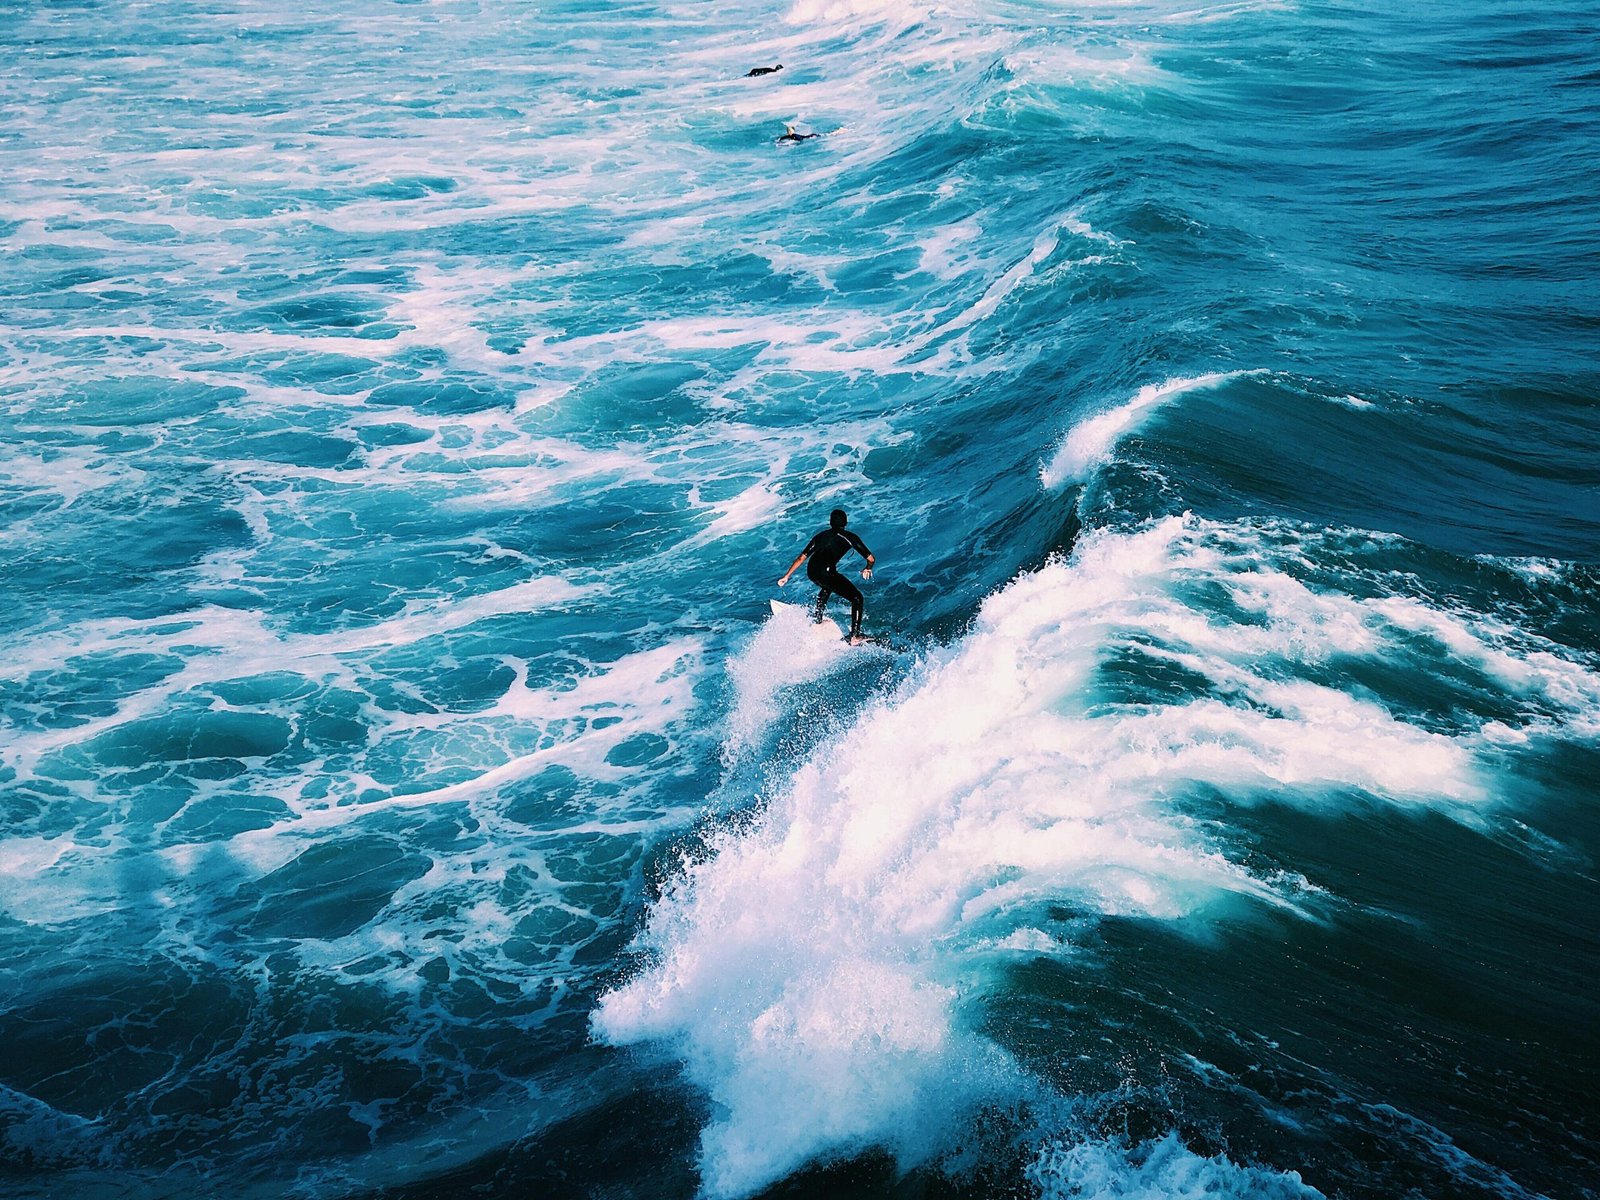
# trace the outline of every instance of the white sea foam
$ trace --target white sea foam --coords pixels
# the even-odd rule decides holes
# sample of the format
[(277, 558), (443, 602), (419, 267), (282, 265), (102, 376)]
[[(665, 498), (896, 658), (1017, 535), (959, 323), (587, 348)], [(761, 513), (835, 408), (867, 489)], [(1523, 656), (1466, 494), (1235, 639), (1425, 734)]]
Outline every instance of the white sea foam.
[(831, 619), (814, 625), (806, 605), (785, 602), (766, 621), (729, 668), (735, 698), (724, 738), (724, 758), (730, 761), (759, 739), (779, 713), (778, 696), (783, 689), (804, 682), (814, 682), (848, 665), (850, 660), (840, 653), (841, 630)]
[(1511, 695), (1535, 699), (1547, 714), (1563, 723), (1580, 723), (1590, 728), (1600, 721), (1600, 672), (1593, 664), (1571, 658), (1548, 640), (1523, 633), (1499, 619), (1438, 609), (1411, 598), (1399, 597), (1370, 601), (1367, 606), (1395, 628), (1415, 633), (1437, 644), (1451, 660), (1474, 667)]
[[(717, 1106), (701, 1146), (708, 1193), (735, 1196), (755, 1190), (806, 1160), (879, 1144), (918, 1162), (941, 1135), (949, 1109), (1015, 1101), (1033, 1087), (971, 1031), (963, 1005), (981, 1002), (983, 956), (1002, 952), (1066, 953), (1061, 935), (1037, 924), (1043, 906), (1171, 920), (1200, 918), (1230, 895), (1294, 910), (1322, 902), (1302, 881), (1252, 877), (1181, 816), (1184, 790), (1200, 784), (1241, 802), (1347, 805), (1355, 792), (1377, 803), (1433, 805), (1472, 822), (1494, 798), (1477, 757), (1517, 731), (1495, 720), (1444, 731), (1407, 720), (1380, 702), (1308, 677), (1343, 659), (1401, 662), (1420, 632), (1454, 659), (1557, 705), (1578, 731), (1594, 697), (1595, 672), (1549, 648), (1517, 658), (1499, 647), (1514, 634), (1412, 600), (1321, 594), (1270, 562), (1277, 551), (1245, 530), (1172, 517), (1134, 534), (1101, 533), (1084, 541), (1071, 563), (1053, 563), (988, 598), (973, 629), (806, 764), (750, 830), (725, 835), (655, 908), (646, 940), (656, 964), (603, 1000), (594, 1027), (613, 1042), (659, 1042), (677, 1053)], [(1295, 1178), (1196, 1156), (1170, 1139), (1131, 1151), (1094, 1143), (1057, 1151), (1038, 1168), (1037, 1182), (1064, 1195), (1315, 1194)], [(773, 719), (781, 687), (827, 669), (826, 656), (806, 657), (772, 624), (734, 662), (735, 700), (729, 742), (746, 741)], [(1115, 650), (1167, 661), (1206, 681), (1207, 693), (1164, 703), (1106, 704), (1097, 681), (1101, 658)], [(1228, 593), (1236, 619), (1192, 609), (1183, 596), (1199, 583)], [(938, 1109), (919, 1108), (934, 1081), (949, 1097)], [(789, 1080), (783, 1106), (770, 1103), (776, 1078)]]
[(1028, 1170), (1029, 1180), (1038, 1188), (1041, 1200), (1320, 1200), (1322, 1193), (1304, 1183), (1296, 1171), (1281, 1172), (1235, 1164), (1226, 1156), (1203, 1157), (1185, 1147), (1175, 1133), (1134, 1148), (1101, 1141), (1052, 1144), (1041, 1151)]
[(1167, 76), (1153, 61), (1154, 46), (1141, 44), (1129, 38), (1120, 38), (1114, 43), (1064, 44), (1056, 42), (1026, 45), (1008, 54), (1005, 60), (1007, 66), (1018, 78), (1031, 83), (1090, 85), (1099, 87), (1137, 85), (1147, 86), (1167, 80)]
[[(952, 343), (993, 316), (1010, 297), (1058, 269), (1102, 260), (1101, 254), (1053, 265), (1064, 233), (1090, 240), (1104, 239), (1070, 214), (1053, 222), (1036, 235), (1029, 251), (990, 281), (978, 297), (919, 331), (904, 330), (875, 313), (825, 311), (787, 316), (781, 321), (769, 316), (724, 314), (708, 317), (677, 317), (649, 320), (634, 329), (559, 342), (563, 355), (595, 344), (613, 352), (617, 346), (641, 346), (644, 338), (674, 349), (702, 349), (762, 346), (760, 360), (765, 368), (814, 372), (861, 373), (923, 372), (949, 368), (949, 349), (936, 361), (912, 361), (941, 343)], [(942, 271), (949, 269), (948, 248), (953, 240), (923, 247), (925, 263)], [(807, 259), (805, 269), (827, 283), (829, 270), (843, 264), (843, 260)], [(793, 256), (769, 246), (759, 248), (775, 265), (797, 265)], [(986, 271), (992, 266), (987, 259), (976, 259), (971, 269)], [(522, 354), (542, 356), (548, 352), (543, 345), (526, 349)], [(973, 369), (998, 370), (1001, 364), (993, 361)], [(949, 231), (950, 240), (971, 235), (958, 230)]]
[[(387, 740), (406, 740), (411, 771), (434, 770), (426, 739), (435, 738), (452, 771), (477, 768), (469, 777), (431, 788), (383, 786), (367, 772), (310, 761), (297, 776), (255, 775), (252, 791), (282, 801), (282, 812), (266, 827), (193, 842), (172, 828), (186, 812), (147, 828), (117, 828), (92, 842), (72, 835), (0, 838), (0, 912), (33, 925), (56, 926), (102, 916), (125, 921), (131, 912), (159, 926), (159, 933), (140, 932), (142, 950), (196, 963), (229, 957), (204, 934), (216, 903), (306, 854), (377, 837), (428, 856), (422, 874), (400, 881), (374, 918), (346, 931), (297, 937), (290, 952), (309, 969), (340, 979), (346, 968), (377, 958), (358, 972), (362, 981), (413, 994), (428, 986), (423, 967), (447, 960), (452, 974), (492, 979), (500, 990), (536, 999), (581, 969), (571, 962), (585, 938), (563, 935), (560, 925), (541, 935), (537, 913), (558, 911), (578, 931), (596, 929), (597, 921), (566, 883), (605, 888), (583, 874), (586, 844), (606, 856), (687, 819), (636, 803), (649, 769), (615, 753), (619, 747), (655, 739), (667, 770), (694, 737), (684, 726), (694, 708), (703, 647), (699, 639), (681, 638), (624, 657), (569, 684), (530, 686), (525, 667), (491, 706), (466, 712), (364, 710), (370, 724), (369, 753)], [(553, 766), (604, 787), (565, 823), (541, 818), (536, 837), (524, 823), (530, 798), (513, 786)], [(430, 840), (427, 825), (458, 813), (468, 834), (460, 842)], [(90, 785), (81, 798), (90, 814), (117, 807), (118, 795)], [(198, 781), (189, 806), (203, 806), (224, 791), (227, 781)], [(300, 787), (320, 778), (330, 789), (302, 797)], [(309, 664), (289, 658), (278, 669), (306, 673)]]
[(798, 0), (788, 11), (785, 18), (790, 24), (820, 24), (833, 25), (848, 21), (871, 21), (888, 22), (900, 27), (907, 26), (928, 18), (933, 10), (928, 4), (909, 3), (905, 0)]
[(1053, 254), (1059, 244), (1059, 228), (1049, 228), (1036, 236), (1028, 254), (997, 279), (972, 306), (937, 327), (929, 337), (944, 335), (962, 330), (992, 314), (1007, 297), (1035, 272), (1036, 268)]
[[(1199, 784), (1246, 802), (1259, 796), (1313, 805), (1359, 790), (1382, 802), (1438, 804), (1467, 813), (1485, 800), (1470, 735), (1456, 738), (1409, 724), (1378, 704), (1294, 675), (1334, 651), (1393, 638), (1380, 613), (1369, 611), (1359, 633), (1287, 574), (1250, 571), (1251, 552), (1223, 548), (1214, 525), (1172, 518), (1133, 535), (1102, 534), (1086, 540), (1071, 563), (1053, 563), (991, 596), (966, 638), (930, 658), (899, 691), (825, 746), (748, 831), (728, 834), (656, 905), (645, 940), (655, 964), (602, 1000), (594, 1028), (614, 1043), (657, 1042), (672, 1048), (715, 1104), (701, 1147), (707, 1192), (735, 1197), (758, 1189), (806, 1160), (880, 1143), (916, 1162), (944, 1132), (949, 1109), (1016, 1100), (1031, 1087), (967, 1026), (962, 1005), (981, 996), (980, 950), (1016, 944), (1043, 948), (1036, 913), (1053, 902), (1093, 913), (1192, 920), (1233, 895), (1293, 910), (1317, 901), (1314, 892), (1249, 874), (1185, 820), (1175, 800)], [(1105, 705), (1097, 700), (1099, 661), (1111, 649), (1141, 647), (1150, 634), (1157, 647), (1214, 682), (1215, 694), (1170, 703)], [(744, 739), (770, 719), (779, 687), (815, 668), (772, 628), (763, 631), (732, 669), (737, 697), (729, 736)], [(1179, 597), (1183, 586), (1204, 578), (1270, 609), (1266, 625), (1196, 615)]]
[(58, 498), (62, 509), (69, 508), (87, 494), (107, 488), (142, 484), (148, 476), (146, 472), (89, 447), (60, 447), (36, 457), (15, 453), (0, 460), (0, 482), (12, 488), (52, 495)]
[(1289, 7), (1287, 0), (1232, 0), (1232, 2), (1209, 5), (1162, 15), (1156, 19), (1163, 23), (1180, 24), (1205, 24), (1228, 20), (1242, 15), (1282, 10)]
[(222, 348), (230, 354), (243, 354), (261, 351), (272, 353), (341, 353), (359, 357), (383, 356), (410, 343), (404, 338), (382, 340), (340, 335), (325, 336), (273, 331), (234, 331), (131, 324), (96, 324), (73, 328), (72, 333), (77, 337), (105, 340), (128, 338), (144, 338)]
[[(391, 715), (377, 736), (402, 736), (411, 731), (440, 731), (449, 735), (462, 727), (514, 725), (531, 733), (528, 752), (504, 755), (466, 779), (439, 787), (399, 791), (382, 799), (337, 805), (296, 803), (292, 819), (277, 826), (240, 835), (231, 840), (228, 853), (249, 863), (258, 874), (274, 869), (303, 848), (304, 841), (382, 810), (428, 808), (448, 802), (469, 802), (479, 818), (495, 825), (499, 792), (556, 764), (590, 779), (626, 783), (631, 769), (610, 762), (610, 754), (621, 744), (642, 734), (665, 735), (673, 723), (683, 720), (694, 707), (693, 686), (704, 645), (696, 639), (681, 639), (625, 657), (567, 687), (529, 687), (524, 667), (493, 705), (467, 714), (442, 712)], [(657, 822), (635, 822), (594, 808), (586, 823), (590, 831), (652, 828)], [(581, 731), (552, 738), (545, 731), (575, 727)], [(422, 890), (434, 890), (434, 884), (421, 883)], [(558, 832), (582, 832), (582, 826)]]
[(80, 1161), (84, 1146), (99, 1144), (102, 1126), (100, 1119), (57, 1109), (25, 1093), (0, 1084), (0, 1144), (9, 1162), (27, 1162), (35, 1169), (48, 1166), (70, 1166)]
[(88, 903), (82, 887), (56, 887), (63, 858), (78, 858), (71, 838), (63, 837), (12, 836), (0, 841), (0, 909), (13, 919), (29, 923), (50, 924), (92, 914), (101, 909)]
[(198, 609), (178, 619), (137, 620), (115, 619), (88, 623), (17, 646), (6, 665), (6, 674), (15, 679), (53, 668), (66, 658), (104, 652), (173, 654), (185, 656), (184, 667), (156, 684), (122, 698), (112, 713), (77, 726), (11, 735), (0, 757), (13, 770), (28, 771), (48, 751), (84, 741), (106, 731), (163, 711), (176, 696), (208, 684), (290, 669), (315, 679), (346, 678), (348, 671), (344, 658), (417, 642), (466, 627), (485, 618), (567, 602), (585, 590), (556, 577), (544, 577), (455, 601), (414, 603), (401, 615), (365, 626), (320, 633), (283, 634), (269, 627), (258, 612), (212, 607)]
[(1218, 385), (1249, 372), (1221, 372), (1194, 377), (1173, 379), (1143, 387), (1129, 400), (1100, 414), (1082, 420), (1067, 433), (1040, 472), (1041, 483), (1047, 490), (1055, 491), (1071, 484), (1086, 482), (1092, 472), (1105, 464), (1120, 439), (1137, 428), (1151, 411), (1185, 393)]
[[(718, 515), (690, 544), (704, 544), (726, 537), (751, 530), (773, 521), (783, 513), (786, 507), (784, 499), (776, 489), (782, 476), (776, 471), (771, 471), (761, 482), (753, 484), (729, 499), (711, 505)], [(702, 504), (697, 488), (691, 492), (692, 502)]]
[(970, 218), (929, 230), (920, 240), (920, 269), (943, 278), (953, 278), (976, 266), (986, 266), (988, 261), (982, 254), (982, 229), (978, 222)]

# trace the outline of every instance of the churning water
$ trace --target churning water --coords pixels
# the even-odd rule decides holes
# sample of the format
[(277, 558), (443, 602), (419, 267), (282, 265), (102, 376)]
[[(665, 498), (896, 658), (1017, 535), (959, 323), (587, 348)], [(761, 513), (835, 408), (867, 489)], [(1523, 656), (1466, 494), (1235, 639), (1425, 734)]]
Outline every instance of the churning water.
[[(77, 2), (0, 5), (0, 628), (0, 1189), (24, 1197), (833, 1197), (1592, 1197), (1600, 1194), (1600, 199), (1600, 47), (1592, 4), (799, 0), (791, 4)], [(775, 579), (836, 505), (875, 550), (866, 647), (848, 650), (768, 605)]]

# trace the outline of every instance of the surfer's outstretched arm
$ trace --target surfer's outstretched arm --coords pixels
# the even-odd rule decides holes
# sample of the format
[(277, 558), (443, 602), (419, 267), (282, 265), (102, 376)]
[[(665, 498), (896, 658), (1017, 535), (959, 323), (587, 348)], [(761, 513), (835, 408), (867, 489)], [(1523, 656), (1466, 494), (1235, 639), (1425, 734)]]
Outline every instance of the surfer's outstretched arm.
[(777, 582), (779, 587), (785, 586), (795, 571), (806, 561), (808, 554), (806, 551), (802, 551), (797, 557), (786, 572)]

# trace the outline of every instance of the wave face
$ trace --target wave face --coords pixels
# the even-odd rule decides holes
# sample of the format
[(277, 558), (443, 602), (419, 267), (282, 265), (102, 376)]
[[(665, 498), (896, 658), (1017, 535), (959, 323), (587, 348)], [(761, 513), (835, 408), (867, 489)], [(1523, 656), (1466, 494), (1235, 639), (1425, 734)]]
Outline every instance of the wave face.
[[(160, 6), (7, 6), (0, 277), (0, 626), (0, 1185), (8, 1196), (707, 1197), (1597, 1197), (1600, 1174), (1600, 880), (1600, 356), (1596, 356), (1600, 49), (1586, 5), (1330, 9), (1287, 2), (922, 5), (886, 0), (631, 6), (177, 0)], [(865, 646), (849, 648), (803, 619), (809, 584), (770, 585), (837, 505), (875, 551)]]

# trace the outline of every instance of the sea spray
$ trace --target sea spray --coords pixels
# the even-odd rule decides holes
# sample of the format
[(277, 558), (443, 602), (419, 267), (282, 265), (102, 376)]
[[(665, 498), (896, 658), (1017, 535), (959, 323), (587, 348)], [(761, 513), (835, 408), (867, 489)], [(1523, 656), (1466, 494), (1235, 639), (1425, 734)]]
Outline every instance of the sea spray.
[[(1050, 954), (1069, 939), (1054, 909), (1173, 922), (1201, 919), (1231, 897), (1311, 916), (1322, 900), (1293, 876), (1256, 876), (1185, 814), (1184, 798), (1197, 788), (1219, 790), (1236, 803), (1347, 804), (1352, 792), (1377, 803), (1430, 805), (1474, 823), (1488, 797), (1478, 763), (1482, 725), (1468, 721), (1449, 734), (1319, 680), (1333, 663), (1394, 658), (1409, 631), (1388, 619), (1400, 600), (1360, 602), (1310, 592), (1249, 529), (1173, 517), (1133, 534), (1094, 533), (1071, 558), (1020, 578), (985, 602), (969, 633), (935, 653), (893, 694), (820, 746), (749, 828), (727, 832), (654, 906), (641, 944), (651, 965), (600, 1002), (594, 1029), (613, 1043), (656, 1042), (676, 1054), (716, 1106), (702, 1142), (704, 1179), (715, 1195), (748, 1195), (805, 1161), (884, 1145), (911, 1165), (929, 1154), (929, 1113), (972, 1108), (1021, 1100), (1026, 1074), (977, 1031), (998, 980), (988, 965), (995, 950)], [(1174, 668), (1173, 690), (1163, 697), (1122, 693), (1114, 667), (1131, 655)], [(770, 694), (741, 690), (734, 728), (770, 720)], [(746, 653), (762, 658), (777, 618)], [(923, 1104), (933, 1089), (953, 1098), (932, 1111)]]
[(1119, 440), (1133, 431), (1154, 410), (1188, 392), (1216, 386), (1228, 380), (1245, 376), (1251, 372), (1230, 372), (1175, 379), (1142, 387), (1129, 401), (1076, 423), (1058, 445), (1040, 471), (1041, 484), (1049, 491), (1056, 491), (1070, 484), (1087, 482), (1095, 470), (1108, 462)]
[(1297, 1172), (1279, 1172), (1235, 1164), (1225, 1155), (1206, 1157), (1189, 1150), (1174, 1133), (1134, 1147), (1099, 1141), (1054, 1143), (1046, 1147), (1028, 1169), (1028, 1178), (1038, 1189), (1041, 1200), (1323, 1200), (1323, 1193), (1303, 1183)]

